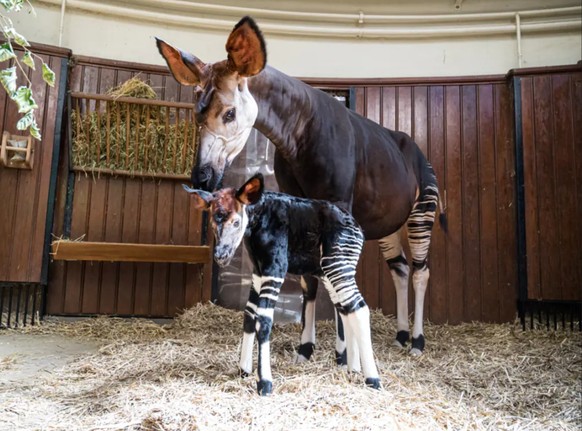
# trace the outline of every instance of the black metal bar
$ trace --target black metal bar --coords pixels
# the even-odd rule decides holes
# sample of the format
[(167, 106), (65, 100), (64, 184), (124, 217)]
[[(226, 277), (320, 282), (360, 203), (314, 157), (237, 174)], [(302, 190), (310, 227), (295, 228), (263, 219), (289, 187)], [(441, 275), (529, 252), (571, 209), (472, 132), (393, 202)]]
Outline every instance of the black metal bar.
[[(37, 302), (38, 293), (37, 292), (38, 286), (34, 286), (33, 304), (32, 307), (32, 314), (31, 325), (34, 325), (35, 323)], [(42, 310), (42, 314), (44, 314), (44, 310)]]
[(48, 284), (48, 273), (50, 252), (51, 236), (53, 230), (53, 226), (57, 184), (59, 161), (60, 155), (61, 141), (63, 134), (63, 117), (65, 114), (65, 100), (67, 92), (68, 74), (68, 68), (69, 58), (61, 58), (61, 62), (59, 88), (55, 121), (53, 148), (47, 206), (45, 232), (45, 241), (44, 245), (41, 278), (41, 284)]
[(30, 297), (30, 289), (31, 285), (27, 283), (24, 301), (23, 325), (24, 326), (26, 326), (27, 321), (28, 317), (29, 301)]
[(0, 285), (0, 328), (2, 328), (2, 319), (4, 308), (4, 297), (5, 291), (4, 293), (5, 287), (5, 286)]
[(16, 308), (15, 315), (15, 325), (13, 326), (17, 327), (19, 326), (20, 318), (21, 299), (22, 295), (22, 288), (18, 288), (17, 291), (16, 301), (15, 308)]
[(514, 105), (514, 128), (515, 150), (515, 170), (516, 174), (515, 179), (516, 183), (517, 213), (516, 227), (517, 241), (518, 283), (518, 309), (522, 326), (525, 330), (525, 309), (522, 302), (527, 301), (527, 265), (526, 242), (526, 226), (524, 178), (523, 142), (522, 119), (521, 78), (515, 76), (512, 78)]
[(8, 288), (9, 292), (8, 299), (8, 308), (7, 323), (7, 327), (11, 327), (10, 320), (11, 320), (12, 310), (12, 303), (13, 291), (13, 287), (11, 284)]

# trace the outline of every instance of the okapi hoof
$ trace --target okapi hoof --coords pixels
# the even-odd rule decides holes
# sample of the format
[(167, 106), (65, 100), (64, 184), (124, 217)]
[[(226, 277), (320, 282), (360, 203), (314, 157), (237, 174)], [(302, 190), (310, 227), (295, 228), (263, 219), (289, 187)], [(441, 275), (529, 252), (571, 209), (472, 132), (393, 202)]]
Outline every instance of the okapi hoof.
[(377, 390), (381, 388), (380, 379), (378, 378), (366, 378), (365, 381), (366, 386), (367, 386), (373, 389), (377, 389)]
[(416, 338), (412, 337), (412, 347), (409, 353), (413, 356), (419, 356), (421, 355), (423, 351), (425, 346), (425, 342), (423, 334), (421, 334)]
[(267, 380), (259, 380), (257, 383), (257, 390), (259, 395), (262, 396), (270, 395), (272, 392), (272, 382)]
[(241, 368), (239, 368), (239, 377), (243, 378), (247, 378), (250, 374), (251, 373), (244, 370)]
[(409, 339), (409, 331), (406, 331), (402, 330), (397, 332), (396, 338), (394, 342), (393, 341), (393, 346), (401, 348), (405, 347), (407, 342)]
[(306, 343), (304, 343), (299, 346), (297, 350), (298, 354), (297, 358), (297, 362), (300, 363), (308, 361), (311, 357), (315, 349), (315, 344), (310, 342)]
[(341, 353), (336, 351), (336, 362), (338, 366), (346, 366), (347, 364), (347, 350), (345, 350), (342, 352)]

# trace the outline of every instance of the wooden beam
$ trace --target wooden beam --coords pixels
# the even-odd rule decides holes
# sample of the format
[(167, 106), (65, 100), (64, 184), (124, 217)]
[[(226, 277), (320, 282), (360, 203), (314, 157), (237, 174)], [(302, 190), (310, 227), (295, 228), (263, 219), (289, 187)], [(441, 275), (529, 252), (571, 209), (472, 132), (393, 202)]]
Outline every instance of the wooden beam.
[(209, 246), (196, 246), (147, 244), (96, 242), (58, 240), (52, 243), (52, 258), (56, 260), (79, 261), (100, 261), (123, 262), (171, 262), (201, 264), (210, 263), (211, 259)]

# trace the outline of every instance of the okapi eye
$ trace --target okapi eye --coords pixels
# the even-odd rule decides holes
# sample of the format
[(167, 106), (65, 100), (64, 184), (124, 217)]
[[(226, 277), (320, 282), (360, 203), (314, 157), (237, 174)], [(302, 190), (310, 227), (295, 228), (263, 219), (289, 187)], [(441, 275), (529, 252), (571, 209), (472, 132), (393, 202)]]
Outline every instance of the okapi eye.
[(233, 222), (233, 226), (236, 228), (238, 228), (240, 225), (240, 221), (238, 220), (234, 220)]
[(223, 119), (224, 123), (232, 122), (235, 118), (235, 109), (233, 108), (229, 110), (224, 114)]

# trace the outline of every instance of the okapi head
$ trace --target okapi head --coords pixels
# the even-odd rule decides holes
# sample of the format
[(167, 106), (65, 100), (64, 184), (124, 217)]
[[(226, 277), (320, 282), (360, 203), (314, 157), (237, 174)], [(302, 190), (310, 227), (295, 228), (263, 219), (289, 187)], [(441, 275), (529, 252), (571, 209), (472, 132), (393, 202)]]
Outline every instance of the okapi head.
[(264, 182), (262, 174), (258, 173), (237, 190), (233, 188), (224, 188), (212, 193), (202, 190), (193, 189), (185, 185), (182, 186), (194, 199), (196, 208), (210, 211), (212, 225), (215, 237), (214, 260), (222, 267), (229, 264), (242, 240), (248, 223), (248, 218), (244, 206), (254, 204), (261, 198), (264, 188)]
[(225, 170), (243, 148), (255, 122), (258, 111), (258, 107), (248, 88), (247, 78), (262, 72), (266, 64), (266, 54), (265, 43), (261, 33), (254, 21), (249, 17), (244, 17), (233, 29), (226, 43), (227, 59), (216, 63), (205, 63), (191, 54), (179, 50), (156, 38), (159, 51), (166, 61), (174, 77), (180, 84), (195, 86), (195, 110), (200, 136), (200, 144), (197, 162), (192, 171), (192, 181), (193, 185), (207, 191), (212, 191), (219, 185)]

